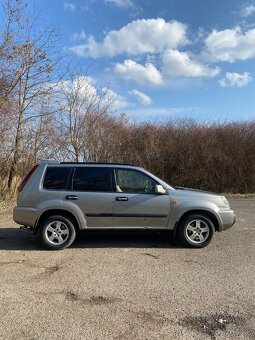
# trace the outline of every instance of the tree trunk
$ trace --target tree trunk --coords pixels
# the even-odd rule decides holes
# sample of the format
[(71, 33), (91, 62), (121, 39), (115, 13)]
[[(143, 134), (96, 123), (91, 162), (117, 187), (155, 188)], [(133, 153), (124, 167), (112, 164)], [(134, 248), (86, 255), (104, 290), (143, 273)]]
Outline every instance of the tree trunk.
[(18, 160), (19, 158), (19, 151), (21, 135), (21, 116), (20, 114), (18, 121), (18, 123), (16, 133), (14, 148), (14, 152), (13, 157), (10, 168), (8, 177), (8, 181), (7, 185), (9, 192), (11, 191), (13, 183), (13, 180), (16, 173)]

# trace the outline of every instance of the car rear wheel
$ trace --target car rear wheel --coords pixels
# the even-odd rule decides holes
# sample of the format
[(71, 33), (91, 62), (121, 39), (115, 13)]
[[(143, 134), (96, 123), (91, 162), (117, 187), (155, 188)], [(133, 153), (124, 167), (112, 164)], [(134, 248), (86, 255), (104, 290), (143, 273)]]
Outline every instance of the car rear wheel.
[(63, 249), (68, 247), (72, 244), (75, 239), (76, 235), (76, 231), (72, 221), (65, 217), (60, 215), (54, 215), (56, 216), (51, 216), (44, 220), (42, 224), (41, 233), (43, 243), (47, 248), (57, 250)]
[(197, 248), (201, 248), (207, 246), (211, 241), (213, 237), (215, 232), (215, 228), (213, 223), (210, 218), (204, 215), (196, 214), (190, 214), (181, 221), (179, 226), (178, 231), (179, 238), (182, 244), (189, 247)]

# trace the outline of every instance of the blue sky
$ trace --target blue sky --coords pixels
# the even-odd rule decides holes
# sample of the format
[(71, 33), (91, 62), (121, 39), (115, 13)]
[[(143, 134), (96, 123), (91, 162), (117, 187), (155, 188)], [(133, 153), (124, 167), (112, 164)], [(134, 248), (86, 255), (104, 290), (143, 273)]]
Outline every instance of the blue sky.
[(29, 0), (30, 4), (38, 10), (47, 22), (55, 22), (62, 35), (61, 48), (72, 57), (73, 63), (80, 65), (82, 69), (89, 69), (90, 75), (102, 85), (108, 84), (116, 97), (117, 113), (124, 112), (133, 119), (140, 121), (147, 120), (182, 117), (191, 117), (199, 120), (216, 121), (255, 119), (255, 1), (225, 0), (143, 0), (65, 0)]

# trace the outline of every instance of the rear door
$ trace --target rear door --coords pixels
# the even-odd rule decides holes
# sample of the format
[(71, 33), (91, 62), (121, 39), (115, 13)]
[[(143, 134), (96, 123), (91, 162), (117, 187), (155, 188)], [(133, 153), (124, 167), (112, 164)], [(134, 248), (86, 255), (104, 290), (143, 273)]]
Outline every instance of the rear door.
[(112, 173), (111, 168), (107, 167), (97, 166), (90, 167), (86, 166), (77, 166), (73, 168), (72, 178), (70, 182), (70, 187), (65, 193), (64, 199), (71, 201), (81, 209), (85, 216), (87, 223), (87, 227), (92, 228), (108, 228), (112, 226), (112, 208), (113, 200)]
[(114, 172), (115, 186), (115, 191), (113, 201), (113, 227), (120, 228), (151, 228), (166, 229), (170, 211), (170, 199), (168, 194), (163, 195), (161, 194), (155, 194), (155, 185), (159, 184), (152, 178), (138, 169), (115, 168)]

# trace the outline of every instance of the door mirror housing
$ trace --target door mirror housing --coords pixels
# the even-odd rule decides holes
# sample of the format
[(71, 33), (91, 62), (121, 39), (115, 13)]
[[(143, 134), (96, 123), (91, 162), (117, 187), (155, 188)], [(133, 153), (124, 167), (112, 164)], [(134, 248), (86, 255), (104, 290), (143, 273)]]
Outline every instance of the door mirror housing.
[(165, 189), (164, 189), (162, 185), (156, 185), (155, 188), (155, 193), (158, 194), (166, 194), (167, 193)]

